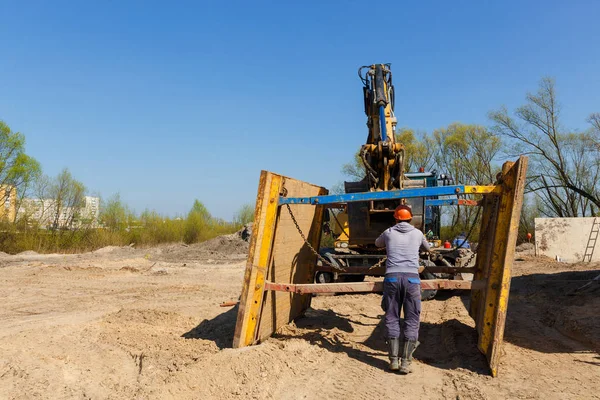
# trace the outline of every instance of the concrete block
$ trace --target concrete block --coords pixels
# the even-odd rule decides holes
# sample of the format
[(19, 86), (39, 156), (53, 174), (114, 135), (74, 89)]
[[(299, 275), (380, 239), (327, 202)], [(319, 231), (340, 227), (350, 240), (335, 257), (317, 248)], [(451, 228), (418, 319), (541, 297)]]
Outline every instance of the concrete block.
[[(535, 218), (535, 238), (536, 254), (545, 256), (565, 262), (571, 263), (583, 261), (585, 251), (593, 224), (595, 217), (581, 217), (579, 218)], [(592, 261), (600, 261), (600, 246), (596, 246), (592, 257)]]

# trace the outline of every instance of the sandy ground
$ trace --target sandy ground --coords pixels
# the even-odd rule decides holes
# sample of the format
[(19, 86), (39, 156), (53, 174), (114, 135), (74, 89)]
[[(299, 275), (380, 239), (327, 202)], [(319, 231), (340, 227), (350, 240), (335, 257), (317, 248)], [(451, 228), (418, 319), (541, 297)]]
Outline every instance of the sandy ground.
[(422, 346), (416, 352), (415, 372), (408, 377), (386, 372), (387, 359), (381, 324), (380, 295), (315, 296), (307, 315), (257, 347), (231, 349), (237, 308), (219, 308), (221, 302), (236, 299), (240, 292), (247, 245), (230, 237), (197, 246), (170, 245), (151, 249), (107, 248), (91, 253), (76, 255), (38, 255), (31, 253), (0, 257), (0, 399), (134, 399), (246, 399), (381, 398), (464, 399), (600, 399), (600, 291), (569, 297), (566, 293), (599, 273), (599, 264), (563, 264), (518, 253), (512, 284), (503, 358), (498, 379), (489, 377), (484, 357), (476, 350), (476, 334), (465, 306), (469, 296), (459, 292), (448, 292), (424, 304), (421, 331)]

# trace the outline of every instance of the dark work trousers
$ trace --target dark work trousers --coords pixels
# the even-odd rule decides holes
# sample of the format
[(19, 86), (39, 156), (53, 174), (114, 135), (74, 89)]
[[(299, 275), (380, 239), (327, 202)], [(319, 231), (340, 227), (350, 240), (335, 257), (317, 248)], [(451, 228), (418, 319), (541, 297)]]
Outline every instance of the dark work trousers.
[[(400, 341), (409, 340), (417, 340), (419, 328), (421, 308), (421, 294), (420, 281), (418, 273), (391, 273), (385, 275), (383, 293), (382, 308), (385, 312), (385, 324), (387, 332), (387, 337), (393, 338), (398, 337)], [(404, 319), (401, 330), (400, 323), (400, 312), (403, 307), (404, 313)]]

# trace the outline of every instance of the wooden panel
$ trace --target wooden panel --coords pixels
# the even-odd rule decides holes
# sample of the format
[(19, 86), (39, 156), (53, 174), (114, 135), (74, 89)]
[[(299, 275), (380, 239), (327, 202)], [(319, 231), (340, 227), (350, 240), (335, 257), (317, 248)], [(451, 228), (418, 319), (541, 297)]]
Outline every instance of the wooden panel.
[[(493, 194), (491, 195), (485, 195), (482, 204), (483, 212), (478, 241), (474, 280), (483, 280), (487, 281), (491, 262), (497, 218), (497, 212), (499, 204), (499, 196)], [(483, 319), (483, 307), (480, 307), (483, 303), (482, 299), (485, 294), (485, 290), (478, 290), (474, 289), (471, 293), (470, 310), (470, 315), (476, 322), (479, 335), (481, 332), (481, 322)]]
[[(279, 207), (278, 200), (281, 193), (291, 197), (313, 196), (327, 194), (326, 189), (262, 170), (258, 191), (255, 214), (255, 220), (240, 302), (233, 345), (237, 347), (247, 346), (270, 336), (279, 328), (303, 313), (310, 304), (310, 295), (269, 292), (264, 292), (265, 279), (283, 283), (312, 283), (317, 258), (306, 246), (290, 216), (286, 206)], [(323, 210), (322, 206), (300, 205), (291, 205), (291, 209), (302, 231), (313, 246), (318, 249), (320, 238)]]
[(514, 255), (524, 192), (527, 164), (527, 157), (522, 157), (515, 163), (506, 162), (503, 167), (501, 182), (502, 189), (495, 220), (493, 224), (495, 235), (490, 247), (491, 256), (483, 261), (486, 265), (479, 265), (482, 269), (482, 274), (487, 275), (487, 284), (484, 292), (479, 295), (476, 320), (477, 327), (480, 334), (478, 344), (479, 348), (487, 357), (492, 376), (496, 376), (503, 339), (510, 287), (511, 271)]

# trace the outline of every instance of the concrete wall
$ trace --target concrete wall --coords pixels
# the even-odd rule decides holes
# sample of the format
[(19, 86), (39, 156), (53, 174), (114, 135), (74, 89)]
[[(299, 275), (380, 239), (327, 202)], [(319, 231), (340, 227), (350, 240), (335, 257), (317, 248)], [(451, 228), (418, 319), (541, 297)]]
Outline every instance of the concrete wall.
[[(583, 258), (594, 220), (593, 216), (588, 218), (535, 218), (535, 238), (536, 254), (547, 256), (553, 258), (560, 257), (561, 261), (568, 262), (576, 262), (583, 261)], [(593, 254), (592, 261), (600, 261), (600, 245), (597, 244)], [(600, 241), (600, 235), (597, 240)]]

